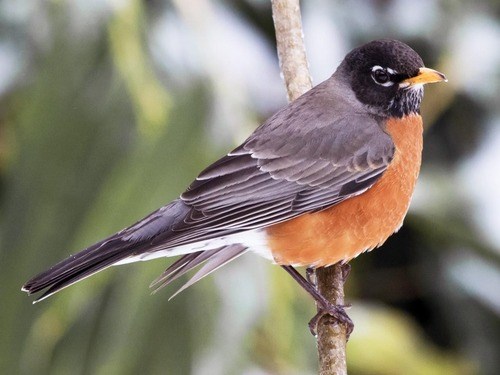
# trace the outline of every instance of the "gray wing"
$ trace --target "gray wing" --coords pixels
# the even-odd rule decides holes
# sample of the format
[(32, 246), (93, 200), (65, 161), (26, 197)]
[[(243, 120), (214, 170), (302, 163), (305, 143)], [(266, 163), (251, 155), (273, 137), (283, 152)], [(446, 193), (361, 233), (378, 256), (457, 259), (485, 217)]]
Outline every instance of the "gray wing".
[(170, 231), (153, 239), (153, 243), (175, 246), (251, 229), (266, 227), (307, 213), (325, 209), (346, 199), (364, 192), (378, 180), (392, 160), (394, 153), (394, 145), (389, 135), (385, 133), (374, 119), (366, 115), (350, 114), (330, 123), (322, 119), (314, 118), (318, 123), (307, 123), (308, 119), (298, 117), (294, 123), (301, 125), (296, 127), (279, 117), (288, 115), (280, 112), (258, 130), (243, 144), (204, 170), (181, 196), (181, 201), (191, 209), (184, 219), (173, 226)]

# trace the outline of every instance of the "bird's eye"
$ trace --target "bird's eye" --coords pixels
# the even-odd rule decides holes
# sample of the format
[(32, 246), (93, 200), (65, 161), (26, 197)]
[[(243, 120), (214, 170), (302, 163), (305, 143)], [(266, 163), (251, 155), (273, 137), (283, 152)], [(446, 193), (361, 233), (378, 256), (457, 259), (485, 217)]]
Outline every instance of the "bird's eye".
[(394, 83), (391, 80), (391, 78), (390, 73), (385, 69), (379, 66), (374, 66), (372, 69), (372, 77), (375, 82), (380, 85), (385, 86), (390, 86)]
[(373, 74), (375, 81), (382, 84), (388, 82), (389, 80), (389, 75), (383, 70), (376, 70)]

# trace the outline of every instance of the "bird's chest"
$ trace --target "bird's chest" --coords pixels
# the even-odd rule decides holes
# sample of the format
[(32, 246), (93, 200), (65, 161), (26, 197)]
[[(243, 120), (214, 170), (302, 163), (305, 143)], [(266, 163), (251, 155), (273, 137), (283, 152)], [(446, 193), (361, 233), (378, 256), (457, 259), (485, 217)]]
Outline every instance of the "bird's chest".
[(280, 264), (323, 266), (330, 265), (342, 260), (348, 260), (363, 252), (379, 246), (393, 233), (399, 229), (407, 212), (420, 169), (422, 148), (422, 122), (420, 116), (411, 116), (401, 119), (388, 121), (386, 130), (391, 136), (396, 147), (393, 160), (380, 179), (367, 191), (323, 211), (304, 215), (289, 221), (267, 228), (269, 246), (276, 262)]

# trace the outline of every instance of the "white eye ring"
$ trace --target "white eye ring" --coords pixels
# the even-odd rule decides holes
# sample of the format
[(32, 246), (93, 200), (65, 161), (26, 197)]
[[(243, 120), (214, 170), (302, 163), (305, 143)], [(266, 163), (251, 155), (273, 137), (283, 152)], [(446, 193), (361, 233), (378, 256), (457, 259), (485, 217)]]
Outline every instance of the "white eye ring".
[[(390, 80), (390, 75), (397, 73), (392, 69), (390, 68), (384, 68), (378, 65), (375, 66), (373, 66), (371, 70), (372, 72), (371, 76), (374, 82), (384, 87), (389, 87), (395, 84), (394, 83), (394, 82)], [(380, 72), (378, 71), (383, 72), (387, 75), (388, 80), (385, 82), (381, 82), (377, 80), (375, 71), (376, 72)]]

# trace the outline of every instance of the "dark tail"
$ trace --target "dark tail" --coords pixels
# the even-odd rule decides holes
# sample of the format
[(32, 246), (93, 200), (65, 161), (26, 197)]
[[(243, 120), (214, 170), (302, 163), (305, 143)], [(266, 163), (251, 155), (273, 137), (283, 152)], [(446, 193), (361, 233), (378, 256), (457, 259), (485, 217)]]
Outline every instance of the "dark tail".
[(44, 294), (34, 301), (37, 302), (46, 298), (60, 290), (100, 271), (129, 256), (134, 252), (135, 246), (131, 246), (131, 244), (116, 238), (111, 238), (100, 242), (60, 262), (52, 267), (29, 280), (21, 289), (31, 295), (47, 288)]
[[(184, 220), (190, 213), (191, 208), (179, 200), (177, 200), (161, 208), (135, 224), (102, 241), (101, 241), (55, 265), (46, 271), (30, 279), (21, 289), (30, 295), (45, 290), (43, 294), (33, 302), (38, 302), (71, 285), (108, 267), (123, 261), (132, 260), (138, 256), (152, 253), (156, 251), (167, 250), (163, 255), (168, 256), (169, 245), (172, 241), (173, 227)], [(234, 244), (213, 249), (189, 252), (189, 248), (179, 260), (175, 262), (151, 285), (155, 291), (168, 284), (189, 271), (203, 264), (201, 268), (176, 294), (193, 284), (225, 264), (246, 252), (247, 248), (239, 244)]]
[(64, 260), (29, 280), (21, 289), (29, 294), (33, 294), (47, 289), (35, 302), (46, 298), (64, 288), (75, 283), (125, 259), (151, 250), (151, 239), (161, 234), (164, 236), (174, 224), (183, 219), (189, 210), (179, 199), (154, 212), (142, 220), (110, 237), (93, 245), (82, 251)]

